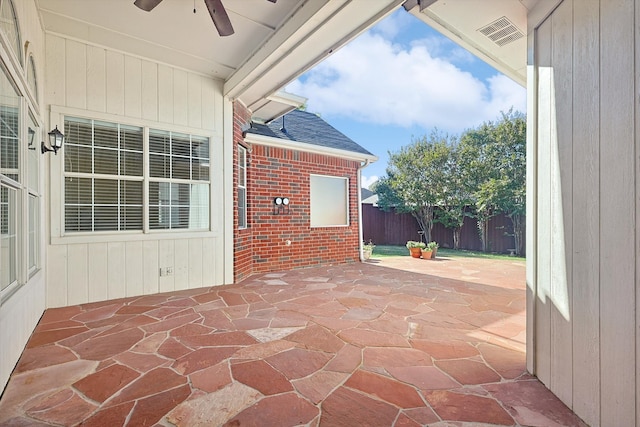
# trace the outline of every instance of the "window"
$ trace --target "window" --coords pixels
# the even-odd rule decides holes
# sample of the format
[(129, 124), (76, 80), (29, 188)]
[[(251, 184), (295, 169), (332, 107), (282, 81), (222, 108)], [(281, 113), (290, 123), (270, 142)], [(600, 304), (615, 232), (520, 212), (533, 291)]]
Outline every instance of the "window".
[(0, 3), (0, 28), (3, 32), (6, 38), (13, 50), (21, 66), (23, 62), (22, 51), (22, 45), (17, 18), (14, 5), (12, 0), (2, 0)]
[(20, 184), (19, 157), (18, 153), (20, 130), (20, 110), (21, 98), (16, 90), (4, 72), (0, 72), (0, 90), (2, 101), (0, 108), (0, 292), (17, 283), (19, 267), (18, 250), (18, 236), (19, 198), (22, 188)]
[(247, 228), (247, 204), (246, 173), (246, 148), (239, 145), (238, 148), (238, 227), (242, 229)]
[(17, 216), (17, 190), (3, 185), (0, 188), (0, 255), (1, 259), (0, 268), (0, 290), (4, 290), (17, 281), (17, 271), (18, 265), (17, 254), (17, 226), (16, 222)]
[(65, 118), (65, 125), (65, 230), (69, 232), (142, 230), (143, 220), (142, 202), (143, 198), (143, 128), (133, 127), (98, 121), (70, 118)]
[[(170, 230), (175, 229), (204, 230), (209, 228), (209, 138), (152, 129), (148, 131), (148, 152), (144, 148), (145, 128), (94, 120), (66, 117), (65, 122), (65, 231), (70, 232)], [(144, 203), (145, 186), (148, 190), (148, 205)], [(148, 173), (144, 168), (145, 160), (148, 164)], [(145, 225), (145, 210), (149, 220)]]
[(151, 178), (149, 184), (149, 225), (151, 229), (207, 229), (209, 222), (209, 139), (190, 135), (155, 130), (151, 130), (149, 137), (149, 166)]
[(348, 178), (336, 177), (317, 175), (310, 175), (310, 209), (311, 227), (347, 226), (349, 221), (348, 214)]

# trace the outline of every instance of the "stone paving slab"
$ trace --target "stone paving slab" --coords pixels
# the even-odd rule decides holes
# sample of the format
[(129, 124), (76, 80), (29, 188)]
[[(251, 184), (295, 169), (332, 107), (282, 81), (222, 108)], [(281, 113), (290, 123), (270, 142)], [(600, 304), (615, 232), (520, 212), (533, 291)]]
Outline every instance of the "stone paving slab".
[(127, 426), (458, 426), (482, 425), (585, 426), (575, 415), (525, 369), (525, 267), (522, 261), (498, 261), (468, 258), (425, 260), (402, 257), (374, 259), (369, 262), (255, 275), (236, 285), (197, 289), (47, 310), (27, 345), (0, 401), (0, 425)]

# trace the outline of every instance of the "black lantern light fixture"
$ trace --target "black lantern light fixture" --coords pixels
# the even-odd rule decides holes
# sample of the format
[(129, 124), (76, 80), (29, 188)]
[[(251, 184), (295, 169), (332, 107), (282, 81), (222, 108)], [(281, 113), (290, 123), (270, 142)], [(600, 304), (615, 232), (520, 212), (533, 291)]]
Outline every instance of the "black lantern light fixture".
[(29, 140), (28, 143), (28, 149), (31, 150), (35, 150), (34, 143), (35, 135), (36, 131), (30, 127), (28, 129)]
[(55, 129), (48, 133), (49, 139), (49, 147), (46, 146), (45, 141), (41, 142), (41, 151), (43, 154), (47, 152), (54, 152), (55, 155), (57, 155), (57, 151), (61, 148), (64, 141), (65, 137), (58, 129), (57, 124)]

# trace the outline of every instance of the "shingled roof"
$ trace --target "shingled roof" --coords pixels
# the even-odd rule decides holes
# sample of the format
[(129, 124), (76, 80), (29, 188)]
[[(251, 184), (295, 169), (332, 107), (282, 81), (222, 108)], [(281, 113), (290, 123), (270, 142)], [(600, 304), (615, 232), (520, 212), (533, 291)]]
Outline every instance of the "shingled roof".
[(321, 118), (315, 114), (299, 110), (293, 110), (285, 115), (266, 124), (253, 123), (246, 132), (259, 135), (315, 145), (369, 155), (374, 155), (362, 147), (330, 125)]

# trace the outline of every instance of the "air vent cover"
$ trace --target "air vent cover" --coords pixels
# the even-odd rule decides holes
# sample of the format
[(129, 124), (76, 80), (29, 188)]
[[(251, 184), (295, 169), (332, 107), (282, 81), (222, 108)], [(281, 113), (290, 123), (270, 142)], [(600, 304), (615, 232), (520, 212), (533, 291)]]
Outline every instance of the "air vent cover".
[(486, 36), (497, 45), (501, 47), (525, 36), (523, 32), (518, 29), (505, 15), (495, 21), (477, 30), (482, 34)]

